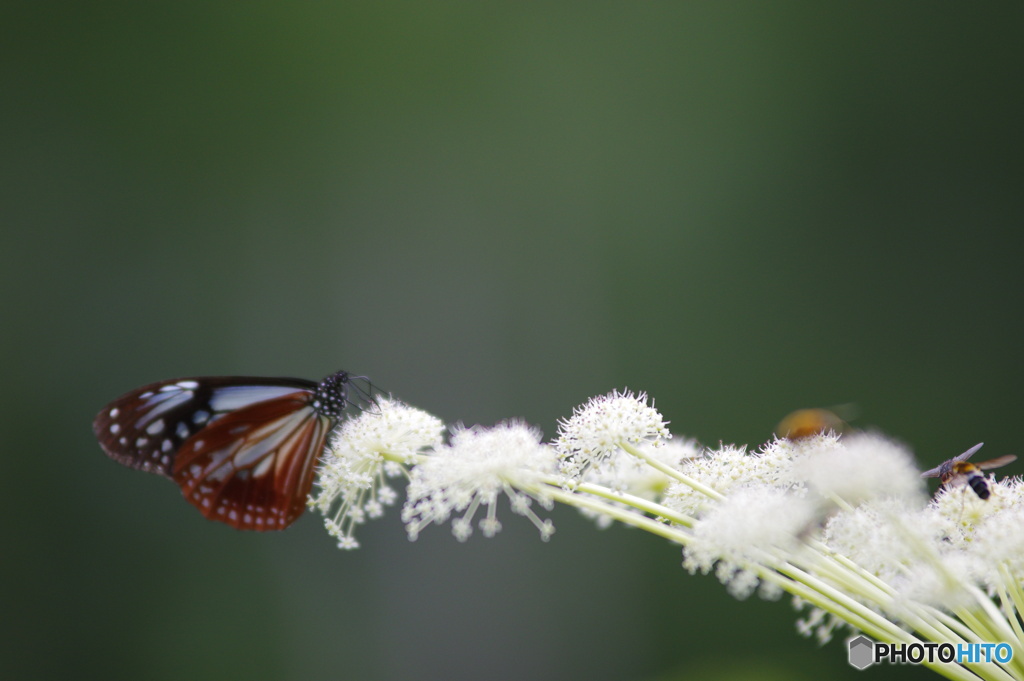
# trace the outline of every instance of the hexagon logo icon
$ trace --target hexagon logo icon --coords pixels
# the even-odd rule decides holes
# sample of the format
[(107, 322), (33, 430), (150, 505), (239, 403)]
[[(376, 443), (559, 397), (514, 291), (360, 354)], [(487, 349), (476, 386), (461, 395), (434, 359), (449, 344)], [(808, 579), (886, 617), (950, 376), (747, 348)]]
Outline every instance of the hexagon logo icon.
[(874, 644), (872, 640), (863, 635), (859, 635), (849, 641), (849, 655), (848, 660), (850, 665), (859, 670), (863, 670), (873, 664), (874, 648)]

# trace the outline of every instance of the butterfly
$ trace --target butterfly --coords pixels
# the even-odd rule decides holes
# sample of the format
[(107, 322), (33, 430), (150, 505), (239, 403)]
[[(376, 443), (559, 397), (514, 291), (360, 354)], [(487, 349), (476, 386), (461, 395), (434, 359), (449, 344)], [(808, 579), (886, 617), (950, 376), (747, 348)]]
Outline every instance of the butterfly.
[[(292, 378), (237, 377), (201, 377), (166, 380), (138, 388), (109, 403), (94, 419), (92, 431), (109, 457), (124, 465), (170, 478), (179, 486), (185, 498), (211, 520), (220, 521), (240, 530), (281, 530), (292, 524), (305, 510), (318, 459), (324, 448), (327, 436), (339, 420), (349, 400), (349, 389), (357, 378), (342, 370), (316, 382)], [(369, 392), (357, 387), (361, 402), (369, 398)]]
[(920, 477), (934, 478), (938, 476), (942, 485), (951, 485), (968, 484), (977, 495), (984, 500), (990, 498), (991, 492), (982, 471), (1001, 467), (1010, 464), (1018, 458), (1014, 455), (1005, 455), (990, 460), (974, 463), (966, 461), (982, 447), (984, 443), (979, 443), (970, 449), (930, 470), (923, 472)]

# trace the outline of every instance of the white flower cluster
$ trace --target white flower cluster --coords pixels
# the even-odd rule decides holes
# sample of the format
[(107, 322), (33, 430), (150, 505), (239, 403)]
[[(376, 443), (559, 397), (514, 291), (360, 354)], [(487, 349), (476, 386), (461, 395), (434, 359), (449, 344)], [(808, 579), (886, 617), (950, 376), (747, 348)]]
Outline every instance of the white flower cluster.
[(329, 533), (338, 540), (340, 548), (353, 549), (360, 546), (354, 536), (355, 527), (370, 519), (383, 516), (384, 507), (394, 505), (398, 495), (387, 480), (404, 474), (420, 452), (441, 445), (444, 425), (440, 419), (389, 398), (379, 397), (374, 408), (364, 411), (359, 418), (346, 420), (332, 439), (328, 452), (323, 461), (317, 483), (321, 490), (309, 503), (326, 516), (325, 524)]
[(646, 393), (635, 395), (629, 391), (621, 393), (617, 392), (593, 398), (586, 404), (577, 408), (571, 418), (560, 422), (560, 432), (556, 445), (562, 461), (562, 473), (571, 478), (579, 477), (590, 468), (600, 468), (602, 464), (617, 457), (630, 446), (634, 447), (646, 444), (660, 445), (662, 440), (671, 437), (667, 429), (667, 424), (654, 407), (647, 404)]
[[(550, 521), (537, 516), (536, 508), (550, 509), (556, 501), (577, 507), (603, 527), (618, 521), (683, 545), (683, 566), (692, 572), (713, 573), (739, 598), (757, 591), (769, 598), (788, 592), (805, 611), (798, 630), (825, 642), (841, 624), (887, 642), (1009, 640), (1024, 653), (1024, 502), (1024, 484), (1019, 479), (997, 482), (975, 470), (972, 486), (956, 476), (928, 503), (921, 475), (907, 447), (875, 433), (815, 434), (797, 439), (776, 438), (752, 453), (727, 444), (708, 450), (685, 438), (671, 439), (666, 422), (644, 393), (616, 392), (592, 399), (563, 421), (552, 444), (543, 442), (539, 431), (515, 420), (492, 427), (456, 428), (446, 444), (440, 420), (390, 399), (343, 425), (321, 470), (319, 495), (313, 502), (327, 517), (327, 527), (345, 549), (355, 547), (354, 528), (396, 500), (388, 479), (403, 475), (408, 481), (402, 519), (412, 540), (430, 525), (449, 522), (460, 542), (473, 534), (474, 524), (488, 538), (499, 532), (498, 505), (504, 503), (534, 524), (545, 541), (555, 531)], [(981, 485), (990, 492), (984, 500), (976, 492)], [(958, 670), (950, 678), (967, 678)]]
[(548, 539), (555, 529), (549, 520), (542, 520), (531, 510), (533, 500), (549, 511), (553, 504), (542, 483), (543, 478), (555, 473), (556, 458), (553, 449), (541, 443), (541, 432), (518, 422), (507, 422), (490, 429), (474, 428), (457, 430), (452, 436), (450, 445), (437, 448), (414, 469), (408, 489), (408, 499), (402, 515), (410, 539), (415, 539), (423, 528), (432, 522), (440, 524), (446, 521), (454, 514), (462, 514), (453, 521), (453, 534), (462, 542), (472, 534), (472, 522), (478, 509), (485, 508), (485, 517), (478, 523), (485, 536), (492, 537), (502, 528), (496, 516), (498, 499), (503, 495), (508, 499), (514, 513), (529, 518), (540, 531), (543, 539)]

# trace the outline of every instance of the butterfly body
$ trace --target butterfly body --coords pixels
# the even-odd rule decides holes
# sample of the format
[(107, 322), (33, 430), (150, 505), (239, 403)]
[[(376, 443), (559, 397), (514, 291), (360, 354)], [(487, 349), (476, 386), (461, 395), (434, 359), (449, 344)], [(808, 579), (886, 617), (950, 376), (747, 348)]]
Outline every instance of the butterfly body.
[(168, 477), (178, 484), (185, 498), (209, 518), (246, 530), (278, 530), (289, 526), (304, 510), (315, 472), (315, 466), (328, 436), (348, 402), (349, 373), (340, 371), (316, 383), (302, 379), (251, 377), (205, 377), (174, 379), (143, 386), (108, 404), (96, 417), (92, 428), (101, 446), (110, 457), (126, 466)]

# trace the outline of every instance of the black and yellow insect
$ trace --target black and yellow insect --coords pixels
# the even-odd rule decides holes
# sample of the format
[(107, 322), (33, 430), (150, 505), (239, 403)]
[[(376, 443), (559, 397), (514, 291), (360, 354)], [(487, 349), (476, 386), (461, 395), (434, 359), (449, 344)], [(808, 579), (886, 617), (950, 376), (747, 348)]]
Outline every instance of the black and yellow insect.
[(985, 444), (979, 443), (966, 451), (934, 468), (922, 473), (921, 476), (927, 478), (939, 478), (942, 485), (956, 486), (966, 484), (983, 500), (988, 499), (992, 494), (985, 476), (981, 471), (999, 468), (1013, 462), (1018, 458), (1014, 455), (1005, 455), (990, 460), (974, 463), (966, 461)]

